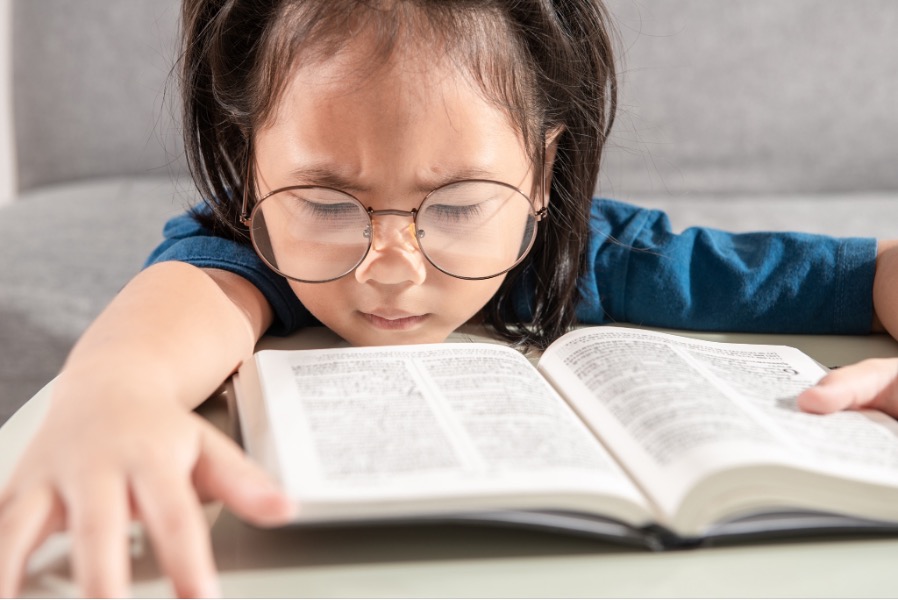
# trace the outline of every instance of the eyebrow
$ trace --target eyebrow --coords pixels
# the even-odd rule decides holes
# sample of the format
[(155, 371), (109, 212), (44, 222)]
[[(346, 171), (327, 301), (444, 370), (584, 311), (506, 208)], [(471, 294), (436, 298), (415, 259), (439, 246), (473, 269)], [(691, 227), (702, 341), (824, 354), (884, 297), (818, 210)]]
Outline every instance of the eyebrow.
[[(362, 193), (369, 192), (372, 188), (362, 184), (351, 176), (347, 171), (323, 165), (314, 164), (298, 167), (290, 171), (290, 176), (296, 181), (306, 185), (328, 187), (352, 193)], [(425, 181), (419, 181), (413, 191), (425, 194), (441, 186), (458, 181), (470, 179), (496, 179), (496, 173), (484, 168), (471, 166), (452, 170)]]

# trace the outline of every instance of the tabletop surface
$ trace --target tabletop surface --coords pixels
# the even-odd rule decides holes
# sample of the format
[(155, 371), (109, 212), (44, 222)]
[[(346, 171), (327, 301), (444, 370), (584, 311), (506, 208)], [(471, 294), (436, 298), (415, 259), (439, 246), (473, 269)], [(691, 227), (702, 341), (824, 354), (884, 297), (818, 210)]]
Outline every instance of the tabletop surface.
[[(720, 597), (749, 596), (898, 597), (898, 579), (893, 575), (898, 538), (883, 536), (816, 538), (745, 544), (666, 552), (645, 551), (574, 536), (528, 530), (468, 525), (409, 525), (332, 528), (320, 530), (296, 529), (262, 530), (246, 525), (214, 504), (207, 509), (223, 591), (226, 596), (407, 597), (663, 596)], [(687, 334), (707, 339), (756, 343), (782, 343), (800, 348), (826, 366), (838, 366), (869, 357), (898, 356), (898, 344), (885, 336), (791, 336), (724, 334)], [(68, 538), (58, 533), (36, 552), (30, 564), (24, 597), (77, 596), (67, 565)], [(0, 429), (0, 481), (4, 481), (45, 411), (52, 386), (50, 382)], [(160, 574), (138, 527), (134, 528), (132, 548), (134, 596), (170, 596), (173, 591)], [(260, 347), (330, 347), (340, 341), (322, 330), (301, 338), (265, 339)], [(227, 408), (227, 388), (203, 408), (208, 417), (225, 430), (233, 429), (233, 421)], [(479, 334), (463, 331), (453, 336), (454, 341), (483, 341)]]

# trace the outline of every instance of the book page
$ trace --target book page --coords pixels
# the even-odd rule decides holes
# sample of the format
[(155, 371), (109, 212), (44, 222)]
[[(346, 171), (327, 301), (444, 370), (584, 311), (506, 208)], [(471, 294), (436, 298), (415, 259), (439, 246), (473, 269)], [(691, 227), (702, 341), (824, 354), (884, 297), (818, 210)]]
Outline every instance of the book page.
[(885, 481), (898, 479), (898, 440), (894, 423), (878, 414), (842, 413), (825, 417), (801, 413), (794, 402), (799, 392), (816, 382), (826, 371), (794, 348), (714, 343), (658, 333), (623, 328), (601, 327), (581, 330), (564, 337), (540, 360), (540, 368), (559, 389), (563, 389), (579, 412), (629, 469), (632, 475), (668, 514), (674, 513), (683, 497), (696, 482), (714, 471), (750, 464), (783, 464), (820, 472)]
[(546, 494), (612, 494), (635, 504), (645, 504), (640, 494), (594, 436), (521, 354), (504, 346), (481, 344), (447, 344), (418, 346), (258, 353), (257, 362), (277, 454), (281, 457), (281, 476), (288, 491), (308, 501), (375, 500), (473, 495)]
[(802, 412), (797, 405), (797, 396), (823, 376), (823, 369), (817, 376), (812, 367), (801, 368), (807, 357), (792, 348), (779, 348), (774, 351), (748, 351), (752, 361), (743, 360), (747, 349), (735, 350), (689, 345), (686, 349), (692, 357), (701, 362), (701, 367), (724, 388), (745, 401), (762, 416), (765, 423), (788, 449), (791, 456), (804, 463), (805, 468), (872, 481), (883, 480), (887, 483), (898, 481), (898, 426), (893, 419), (877, 411), (846, 411), (824, 416)]

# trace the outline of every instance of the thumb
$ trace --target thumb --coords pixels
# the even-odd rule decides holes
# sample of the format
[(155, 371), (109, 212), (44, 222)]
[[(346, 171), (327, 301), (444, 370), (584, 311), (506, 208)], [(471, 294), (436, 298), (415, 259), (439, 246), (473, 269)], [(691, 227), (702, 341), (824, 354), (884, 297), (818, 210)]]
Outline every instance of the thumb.
[(202, 497), (219, 499), (236, 515), (259, 526), (274, 526), (288, 523), (296, 513), (296, 505), (271, 478), (267, 473), (249, 459), (236, 443), (210, 425), (203, 428), (200, 454), (194, 469), (193, 478), (198, 494)]
[(831, 372), (824, 377), (814, 386), (804, 391), (798, 398), (798, 407), (807, 412), (825, 414), (841, 410), (869, 408), (881, 410), (893, 416), (898, 416), (898, 359), (869, 359), (859, 363), (841, 368)]

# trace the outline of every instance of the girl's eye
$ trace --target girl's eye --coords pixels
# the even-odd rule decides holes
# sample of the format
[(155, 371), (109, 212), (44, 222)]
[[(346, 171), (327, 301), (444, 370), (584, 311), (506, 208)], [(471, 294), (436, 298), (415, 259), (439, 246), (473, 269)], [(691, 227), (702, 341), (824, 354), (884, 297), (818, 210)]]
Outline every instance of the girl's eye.
[(435, 220), (439, 222), (451, 222), (472, 221), (477, 220), (482, 211), (481, 203), (460, 205), (456, 204), (434, 204), (427, 207), (427, 218)]
[(335, 215), (344, 214), (348, 212), (353, 212), (358, 208), (353, 204), (348, 202), (340, 203), (327, 203), (317, 202), (309, 200), (302, 201), (307, 210), (315, 214), (328, 215)]
[(350, 202), (336, 202), (324, 201), (324, 202), (303, 198), (296, 198), (300, 209), (299, 214), (302, 218), (313, 219), (323, 221), (329, 221), (349, 219), (357, 219), (362, 210), (357, 204)]

